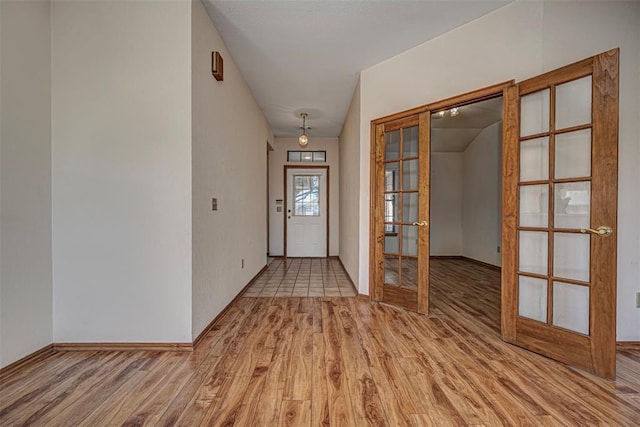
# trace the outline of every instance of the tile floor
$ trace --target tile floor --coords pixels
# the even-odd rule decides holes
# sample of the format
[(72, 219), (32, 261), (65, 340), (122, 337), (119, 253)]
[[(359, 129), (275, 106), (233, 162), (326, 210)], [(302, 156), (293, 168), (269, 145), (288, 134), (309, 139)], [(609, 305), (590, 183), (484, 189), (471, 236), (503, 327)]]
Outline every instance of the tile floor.
[(265, 272), (256, 279), (243, 295), (245, 297), (356, 297), (356, 292), (338, 259), (331, 258), (274, 258)]

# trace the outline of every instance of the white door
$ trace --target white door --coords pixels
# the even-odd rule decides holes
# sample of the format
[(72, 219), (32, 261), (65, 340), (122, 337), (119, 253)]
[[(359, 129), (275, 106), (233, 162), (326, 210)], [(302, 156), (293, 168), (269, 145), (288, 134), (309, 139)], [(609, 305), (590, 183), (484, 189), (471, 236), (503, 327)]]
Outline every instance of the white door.
[(313, 168), (309, 169), (287, 168), (287, 184), (286, 241), (286, 257), (327, 257), (327, 172), (326, 168)]

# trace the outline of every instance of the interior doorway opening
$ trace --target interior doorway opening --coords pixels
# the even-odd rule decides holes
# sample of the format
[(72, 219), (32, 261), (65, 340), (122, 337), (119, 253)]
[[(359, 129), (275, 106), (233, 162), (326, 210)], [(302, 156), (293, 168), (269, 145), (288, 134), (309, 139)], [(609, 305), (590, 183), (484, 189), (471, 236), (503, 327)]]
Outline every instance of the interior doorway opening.
[(435, 312), (452, 309), (473, 315), (483, 313), (482, 320), (498, 335), (500, 331), (500, 279), (502, 224), (502, 144), (503, 96), (488, 98), (462, 105), (452, 104), (432, 112), (430, 123), (430, 231), (429, 238), (430, 256), (429, 265), (431, 309)]

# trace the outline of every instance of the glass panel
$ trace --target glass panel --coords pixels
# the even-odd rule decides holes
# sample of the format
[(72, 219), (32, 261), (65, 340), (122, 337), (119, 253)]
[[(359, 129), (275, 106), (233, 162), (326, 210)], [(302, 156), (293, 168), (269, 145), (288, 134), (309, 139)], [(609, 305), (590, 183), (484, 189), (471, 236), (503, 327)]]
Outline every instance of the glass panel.
[(419, 161), (416, 159), (414, 160), (403, 161), (403, 190), (418, 190), (418, 173)]
[(399, 158), (400, 150), (400, 133), (399, 129), (394, 131), (385, 133), (385, 160), (393, 160)]
[(529, 185), (520, 187), (520, 226), (527, 227), (547, 227), (549, 214), (548, 209), (548, 184), (541, 185)]
[(400, 222), (399, 217), (398, 210), (400, 197), (399, 193), (386, 193), (385, 196), (385, 223)]
[(291, 162), (299, 162), (300, 160), (300, 152), (298, 151), (289, 151), (288, 154), (288, 161)]
[(587, 335), (589, 334), (589, 301), (590, 291), (589, 287), (553, 281), (553, 325), (581, 333)]
[(398, 273), (399, 263), (399, 258), (396, 256), (384, 256), (384, 283), (392, 285), (399, 285), (399, 277)]
[(520, 181), (546, 180), (549, 176), (549, 150), (548, 137), (545, 137), (521, 142), (520, 151)]
[(402, 255), (412, 255), (417, 256), (418, 252), (418, 226), (402, 226)]
[(414, 126), (414, 127), (403, 129), (403, 157), (418, 157), (418, 126)]
[(324, 151), (315, 151), (317, 152), (313, 152), (313, 161), (316, 162), (325, 162), (326, 160), (326, 152)]
[(591, 129), (582, 130), (556, 135), (555, 140), (555, 178), (564, 178), (587, 177), (591, 176)]
[(399, 190), (399, 162), (385, 163), (385, 191), (392, 191)]
[(320, 177), (316, 175), (296, 175), (294, 181), (294, 216), (319, 216), (319, 185)]
[(560, 183), (556, 184), (554, 190), (555, 194), (554, 205), (554, 228), (573, 228), (575, 229), (588, 228), (590, 225), (590, 182), (574, 182), (572, 183)]
[(410, 288), (417, 289), (418, 278), (418, 271), (417, 264), (418, 260), (414, 258), (410, 258), (402, 257), (401, 259), (402, 277), (401, 282), (402, 280), (401, 286)]
[(518, 315), (542, 322), (547, 323), (547, 281), (543, 279), (535, 278), (524, 276), (519, 276), (518, 301)]
[(385, 227), (390, 227), (390, 230), (385, 230), (385, 238), (384, 253), (399, 254), (399, 236), (398, 232), (401, 226), (386, 225)]
[(419, 193), (403, 193), (403, 222), (410, 223), (418, 221), (418, 207)]
[(579, 79), (556, 86), (556, 116), (555, 129), (561, 129), (591, 123), (592, 84), (592, 78), (590, 75)]
[(312, 152), (301, 152), (301, 161), (304, 162), (312, 162), (313, 154)]
[(585, 234), (569, 233), (554, 233), (554, 277), (566, 278), (588, 282), (590, 275), (589, 267), (590, 261), (590, 236)]
[(519, 231), (519, 270), (524, 272), (535, 273), (546, 275), (548, 274), (547, 263), (548, 265), (548, 232)]
[(549, 96), (550, 92), (548, 88), (522, 97), (521, 100), (521, 126), (520, 137), (546, 132), (549, 130), (549, 114), (550, 100)]

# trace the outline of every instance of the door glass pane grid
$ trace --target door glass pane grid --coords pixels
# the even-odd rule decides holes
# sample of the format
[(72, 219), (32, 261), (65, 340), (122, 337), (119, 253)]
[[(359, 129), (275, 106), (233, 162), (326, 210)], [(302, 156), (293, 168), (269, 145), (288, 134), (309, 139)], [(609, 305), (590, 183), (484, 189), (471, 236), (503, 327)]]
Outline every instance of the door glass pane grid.
[[(556, 229), (564, 230), (590, 227), (591, 123), (591, 75), (571, 85), (557, 85), (521, 98), (521, 130), (519, 150), (520, 182), (519, 186), (518, 263), (519, 276), (518, 297), (518, 315), (583, 334), (589, 334), (589, 273), (590, 236), (574, 233), (556, 233)], [(575, 98), (589, 104), (588, 111), (576, 105), (569, 105)], [(524, 118), (529, 112), (534, 117)], [(556, 129), (567, 129), (559, 133)]]
[(417, 245), (418, 227), (411, 224), (418, 219), (418, 148), (417, 133), (418, 125), (408, 128), (402, 128), (385, 134), (385, 142), (387, 146), (385, 150), (385, 231), (384, 254), (385, 259), (384, 274), (384, 284), (417, 289)]

